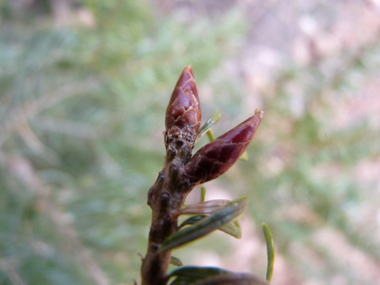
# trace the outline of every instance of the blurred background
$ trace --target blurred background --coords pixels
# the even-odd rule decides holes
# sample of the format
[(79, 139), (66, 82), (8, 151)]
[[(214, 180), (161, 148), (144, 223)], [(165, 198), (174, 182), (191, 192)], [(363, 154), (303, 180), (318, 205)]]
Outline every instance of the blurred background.
[[(240, 241), (217, 232), (174, 252), (187, 265), (219, 266), (230, 270), (256, 273), (265, 277), (267, 253), (260, 223), (266, 222), (272, 230), (276, 252), (273, 284), (380, 284), (380, 81), (380, 2), (376, 0), (305, 0), (301, 1), (219, 0), (148, 0), (132, 1), (98, 0), (1, 0), (0, 8), (0, 284), (132, 284), (134, 278), (139, 282), (140, 254), (145, 255), (151, 211), (146, 204), (146, 195), (163, 164), (164, 152), (163, 135), (165, 110), (176, 81), (185, 65), (192, 65), (198, 87), (204, 121), (218, 108), (223, 118), (212, 128), (217, 137), (253, 114), (256, 108), (264, 110), (264, 118), (248, 150), (249, 162), (240, 161), (226, 174), (207, 185), (207, 199), (250, 197), (250, 203), (242, 223), (243, 237)], [(203, 138), (197, 148), (208, 141)], [(192, 200), (198, 199), (196, 188)]]

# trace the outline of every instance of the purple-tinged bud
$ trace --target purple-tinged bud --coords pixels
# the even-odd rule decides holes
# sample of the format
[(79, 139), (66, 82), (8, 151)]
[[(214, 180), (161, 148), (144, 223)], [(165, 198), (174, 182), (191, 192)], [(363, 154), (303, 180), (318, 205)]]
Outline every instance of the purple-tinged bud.
[(165, 126), (166, 124), (166, 130), (170, 130), (174, 126), (178, 127), (181, 131), (185, 126), (191, 127), (191, 132), (195, 135), (199, 132), (201, 121), (201, 113), (197, 89), (191, 66), (187, 66), (183, 71), (173, 91), (166, 113)]
[(251, 117), (223, 135), (201, 148), (191, 159), (185, 166), (185, 172), (191, 184), (195, 185), (207, 182), (216, 178), (225, 173), (238, 159), (243, 153), (252, 139), (254, 134), (258, 127), (261, 121), (263, 113), (262, 111), (256, 110), (255, 115)]

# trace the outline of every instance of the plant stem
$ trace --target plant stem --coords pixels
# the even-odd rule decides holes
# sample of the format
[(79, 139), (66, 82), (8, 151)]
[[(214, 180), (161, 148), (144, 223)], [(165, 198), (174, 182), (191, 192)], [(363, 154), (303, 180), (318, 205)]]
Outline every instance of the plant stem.
[(183, 205), (188, 193), (192, 190), (193, 186), (188, 183), (186, 177), (183, 172), (184, 165), (189, 161), (194, 144), (193, 138), (195, 137), (190, 128), (185, 128), (179, 131), (180, 135), (173, 135), (178, 129), (171, 129), (165, 133), (166, 151), (167, 151), (163, 169), (160, 171), (156, 181), (149, 191), (148, 196), (148, 204), (152, 210), (152, 219), (149, 236), (148, 249), (141, 268), (142, 285), (162, 285), (167, 283), (166, 273), (170, 262), (171, 254), (170, 250), (159, 253), (157, 253), (161, 245), (165, 238), (178, 231), (177, 214)]

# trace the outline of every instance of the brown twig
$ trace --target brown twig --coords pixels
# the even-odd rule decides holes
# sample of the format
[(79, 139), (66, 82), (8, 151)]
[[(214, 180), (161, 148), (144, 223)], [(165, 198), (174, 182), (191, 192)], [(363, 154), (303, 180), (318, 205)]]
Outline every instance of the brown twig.
[(172, 97), (167, 110), (165, 139), (166, 151), (166, 156), (163, 169), (159, 173), (158, 177), (154, 185), (150, 189), (148, 195), (148, 204), (152, 209), (152, 219), (149, 236), (148, 249), (141, 268), (142, 282), (143, 285), (154, 284), (166, 284), (166, 273), (169, 265), (171, 254), (171, 250), (160, 253), (158, 251), (163, 240), (178, 230), (176, 213), (181, 209), (187, 195), (194, 186), (185, 181), (184, 167), (190, 159), (192, 150), (194, 146), (194, 140), (200, 128), (200, 121), (201, 117), (198, 97), (194, 78), (190, 67), (187, 67), (183, 72), (173, 92)]
[(175, 87), (166, 112), (166, 129), (165, 136), (166, 156), (163, 169), (159, 173), (157, 180), (148, 192), (148, 204), (152, 210), (152, 219), (149, 236), (148, 249), (141, 268), (142, 285), (163, 285), (167, 283), (167, 271), (171, 257), (171, 250), (160, 250), (161, 245), (166, 238), (178, 231), (177, 219), (187, 195), (195, 185), (201, 184), (216, 178), (228, 170), (244, 152), (260, 123), (263, 112), (256, 110), (255, 115), (203, 147), (193, 157), (191, 154), (196, 137), (200, 129), (201, 113), (197, 90), (191, 67), (187, 66), (184, 70)]

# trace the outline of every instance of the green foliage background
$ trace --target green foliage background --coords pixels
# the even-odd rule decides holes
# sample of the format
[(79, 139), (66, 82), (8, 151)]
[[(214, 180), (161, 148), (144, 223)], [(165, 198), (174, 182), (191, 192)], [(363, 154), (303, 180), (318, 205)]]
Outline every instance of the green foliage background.
[[(218, 134), (235, 125), (250, 114), (244, 114), (244, 81), (239, 76), (229, 77), (218, 71), (225, 60), (237, 56), (247, 37), (248, 27), (241, 10), (231, 8), (219, 18), (198, 17), (190, 21), (183, 21), (179, 15), (166, 15), (157, 11), (154, 1), (87, 1), (80, 4), (94, 15), (94, 25), (72, 24), (55, 27), (48, 2), (40, 1), (35, 10), (20, 11), (9, 1), (1, 1), (0, 56), (0, 189), (0, 284), (113, 284), (130, 283), (139, 277), (140, 259), (137, 254), (145, 252), (151, 212), (146, 203), (146, 194), (162, 165), (164, 152), (162, 132), (164, 128), (164, 114), (171, 91), (183, 67), (192, 64), (199, 89), (204, 119), (219, 108), (223, 121), (213, 131)], [(373, 276), (347, 267), (341, 258), (315, 240), (315, 234), (324, 229), (330, 229), (373, 264), (380, 265), (379, 226), (375, 219), (379, 192), (376, 184), (362, 183), (354, 179), (356, 164), (366, 160), (378, 160), (380, 152), (380, 127), (371, 125), (372, 115), (356, 120), (348, 126), (337, 128), (330, 123), (337, 103), (347, 101), (378, 75), (380, 45), (375, 42), (355, 52), (341, 55), (346, 69), (333, 68), (325, 72), (324, 62), (312, 67), (301, 67), (292, 63), (278, 74), (273, 89), (263, 94), (264, 119), (248, 152), (251, 160), (239, 163), (234, 174), (220, 178), (235, 198), (248, 195), (252, 200), (247, 210), (258, 226), (265, 221), (272, 230), (277, 252), (284, 256), (297, 281), (314, 280), (327, 282), (339, 274), (350, 284), (373, 284)], [(292, 99), (292, 86), (297, 86), (303, 95), (304, 113), (297, 117), (288, 110)], [(202, 92), (211, 87), (217, 96), (203, 101)], [(289, 218), (288, 211), (303, 208), (298, 219)], [(285, 164), (273, 172), (273, 166), (279, 156)], [(325, 98), (326, 90), (334, 94), (334, 104)], [(224, 250), (212, 245), (223, 257)], [(340, 171), (329, 174), (332, 167)]]

